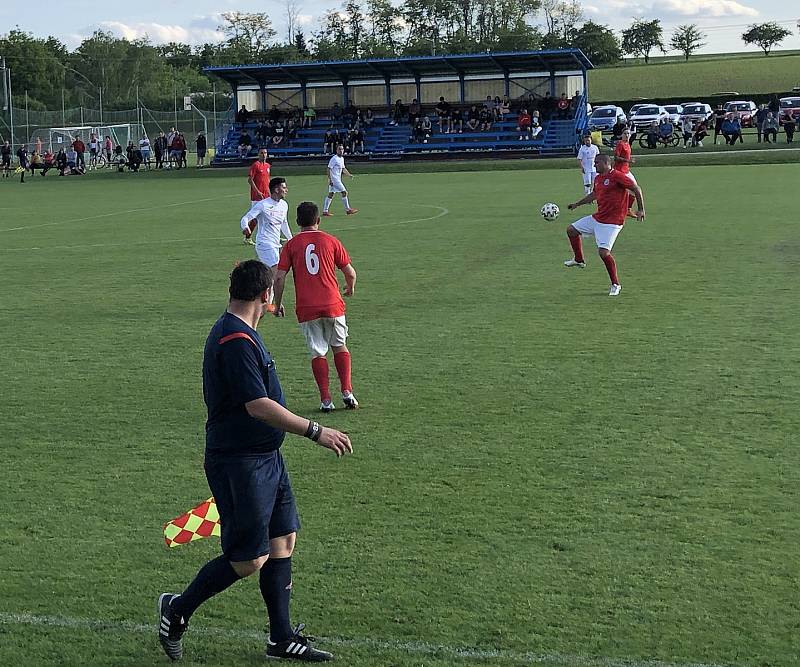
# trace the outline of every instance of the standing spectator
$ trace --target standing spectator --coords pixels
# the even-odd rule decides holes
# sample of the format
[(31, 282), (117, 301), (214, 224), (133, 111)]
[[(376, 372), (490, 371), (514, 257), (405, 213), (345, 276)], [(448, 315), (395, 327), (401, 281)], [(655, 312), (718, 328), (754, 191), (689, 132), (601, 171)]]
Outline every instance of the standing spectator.
[(111, 164), (113, 148), (113, 143), (110, 136), (105, 136), (104, 142), (103, 146), (107, 164), (109, 165)]
[(169, 155), (172, 149), (172, 144), (174, 140), (177, 135), (176, 129), (171, 126), (169, 131), (166, 135), (166, 146), (167, 150), (165, 152)]
[(768, 112), (766, 104), (761, 104), (753, 117), (753, 123), (757, 132), (757, 142), (761, 144), (763, 135), (764, 123)]
[(778, 118), (780, 110), (780, 104), (777, 95), (773, 95), (770, 100), (768, 106), (768, 110), (772, 113), (774, 117)]
[(348, 129), (351, 129), (357, 118), (358, 110), (353, 103), (352, 100), (349, 100), (347, 106), (343, 110), (342, 114), (342, 118), (343, 122)]
[(724, 122), (726, 114), (721, 104), (718, 104), (714, 112), (714, 143), (716, 146), (718, 136), (721, 134), (722, 126)]
[(179, 169), (181, 166), (188, 169), (187, 152), (187, 143), (184, 135), (181, 131), (178, 134), (179, 149), (180, 151), (180, 158)]
[(408, 110), (408, 120), (409, 124), (413, 126), (420, 117), (421, 113), (421, 107), (418, 99), (414, 98), (411, 103)]
[(732, 129), (733, 129), (731, 145), (735, 144), (737, 140), (741, 143), (743, 143), (742, 128), (741, 120), (740, 116), (738, 112), (734, 112), (732, 119)]
[(333, 125), (337, 127), (341, 125), (342, 119), (342, 109), (337, 101), (336, 101), (331, 109), (331, 120)]
[(4, 178), (9, 178), (11, 169), (11, 161), (12, 147), (7, 139), (0, 148), (0, 168), (2, 168)]
[[(164, 157), (168, 150), (167, 140), (164, 132), (160, 132), (154, 143), (155, 163), (156, 169), (162, 169)], [(111, 163), (110, 155), (108, 158), (109, 164)]]
[(20, 182), (24, 183), (25, 174), (29, 166), (29, 162), (27, 149), (24, 144), (17, 150), (16, 154), (18, 161), (19, 165), (18, 170), (21, 176)]
[(463, 133), (463, 127), (464, 123), (463, 112), (460, 108), (453, 106), (450, 116), (450, 124), (451, 132), (455, 133), (457, 129), (457, 133)]
[(783, 125), (784, 130), (786, 135), (786, 143), (792, 143), (794, 134), (796, 130), (796, 123), (793, 116), (789, 116), (785, 121)]
[(373, 111), (369, 108), (367, 108), (364, 113), (364, 117), (363, 126), (367, 131), (374, 125), (375, 119)]
[(570, 101), (566, 98), (566, 93), (562, 93), (556, 104), (556, 107), (558, 111), (558, 117), (561, 119), (566, 119), (569, 117)]
[[(250, 117), (250, 113), (247, 109), (244, 103), (236, 114), (235, 118), (235, 122), (243, 125), (248, 122)], [(174, 128), (171, 129), (174, 130)]]
[(303, 115), (302, 122), (304, 128), (311, 128), (316, 119), (316, 112), (314, 108), (305, 106), (303, 109)]
[(486, 109), (493, 117), (494, 113), (495, 104), (491, 95), (487, 95), (487, 96), (482, 105), (482, 109)]
[(517, 118), (517, 131), (519, 134), (519, 141), (531, 139), (531, 131), (532, 119), (527, 109), (522, 108)]
[(76, 136), (73, 142), (72, 141), (72, 146), (75, 151), (77, 155), (77, 164), (78, 168), (85, 172), (86, 166), (84, 156), (85, 155), (86, 147), (80, 136)]
[(391, 115), (392, 120), (390, 121), (389, 125), (394, 126), (400, 123), (405, 116), (405, 108), (403, 104), (401, 99), (397, 99), (392, 110)]
[(139, 142), (139, 147), (141, 154), (141, 160), (147, 170), (151, 169), (150, 168), (151, 143), (149, 139), (145, 133), (141, 138)]
[(197, 155), (197, 168), (201, 168), (205, 167), (205, 160), (207, 149), (207, 139), (204, 133), (201, 130), (198, 134), (195, 140)]
[[(777, 143), (777, 133), (779, 125), (778, 120), (771, 111), (768, 111), (764, 122), (763, 129), (764, 141), (767, 143)], [(772, 141), (770, 141), (770, 137), (772, 137)]]
[(89, 143), (90, 161), (90, 169), (96, 169), (97, 165), (97, 158), (99, 153), (100, 145), (99, 139), (95, 133), (90, 133)]
[(297, 138), (298, 131), (297, 127), (297, 123), (295, 119), (291, 118), (286, 121), (285, 131), (286, 129), (286, 142), (290, 145), (293, 140)]

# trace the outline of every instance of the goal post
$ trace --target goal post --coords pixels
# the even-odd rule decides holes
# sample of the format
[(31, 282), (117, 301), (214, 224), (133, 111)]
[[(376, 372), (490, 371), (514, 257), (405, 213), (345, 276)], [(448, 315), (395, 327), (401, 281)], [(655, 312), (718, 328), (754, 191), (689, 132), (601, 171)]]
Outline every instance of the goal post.
[(48, 147), (51, 151), (56, 152), (62, 148), (68, 148), (77, 136), (80, 136), (88, 148), (89, 140), (92, 134), (97, 137), (101, 145), (101, 150), (106, 137), (110, 137), (114, 146), (121, 145), (124, 151), (130, 141), (137, 145), (145, 132), (144, 125), (136, 123), (127, 123), (123, 124), (101, 125), (92, 125), (43, 128), (34, 132), (30, 139), (29, 145), (33, 148), (38, 144)]

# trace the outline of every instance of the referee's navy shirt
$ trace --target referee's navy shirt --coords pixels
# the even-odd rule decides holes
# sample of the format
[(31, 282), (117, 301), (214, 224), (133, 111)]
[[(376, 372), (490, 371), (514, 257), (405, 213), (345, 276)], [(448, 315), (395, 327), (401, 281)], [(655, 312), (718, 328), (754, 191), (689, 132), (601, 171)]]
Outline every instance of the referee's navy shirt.
[(259, 455), (277, 450), (284, 440), (285, 432), (250, 416), (244, 404), (259, 398), (267, 397), (285, 406), (285, 400), (273, 361), (258, 333), (237, 316), (227, 312), (216, 321), (205, 344), (203, 367), (203, 393), (208, 412), (206, 427), (206, 455), (239, 456)]

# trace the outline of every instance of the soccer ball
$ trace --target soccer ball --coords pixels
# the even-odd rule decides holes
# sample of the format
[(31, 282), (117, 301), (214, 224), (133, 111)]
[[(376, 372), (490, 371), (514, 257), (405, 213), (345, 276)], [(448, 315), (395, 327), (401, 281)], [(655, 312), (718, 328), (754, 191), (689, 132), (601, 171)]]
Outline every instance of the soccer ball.
[(552, 203), (546, 203), (541, 209), (541, 215), (546, 221), (551, 222), (558, 218), (560, 212), (559, 208), (556, 204)]

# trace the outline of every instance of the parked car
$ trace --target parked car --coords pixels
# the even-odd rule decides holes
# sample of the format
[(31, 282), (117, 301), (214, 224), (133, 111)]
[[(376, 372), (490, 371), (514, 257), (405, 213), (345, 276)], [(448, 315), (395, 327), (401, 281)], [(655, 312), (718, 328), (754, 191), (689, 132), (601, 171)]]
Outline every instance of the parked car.
[(606, 105), (604, 106), (596, 107), (589, 118), (588, 125), (590, 131), (611, 131), (618, 119), (627, 122), (625, 114), (620, 107), (612, 105)]
[(752, 101), (732, 101), (725, 103), (723, 108), (726, 113), (738, 112), (742, 126), (743, 127), (753, 127), (754, 123), (754, 117), (757, 110), (757, 105)]
[(690, 102), (682, 104), (683, 110), (681, 118), (688, 118), (695, 122), (702, 120), (708, 123), (712, 121), (714, 114), (710, 105), (698, 102)]
[(786, 97), (780, 99), (779, 123), (782, 124), (787, 121), (791, 116), (796, 122), (800, 122), (800, 97)]
[(644, 102), (646, 103), (638, 103), (633, 105), (630, 109), (628, 113), (628, 118), (632, 118), (633, 115), (637, 112), (639, 108), (649, 105), (650, 103)]
[(673, 125), (678, 126), (681, 121), (681, 117), (683, 113), (683, 106), (679, 105), (663, 105), (668, 114)]
[(635, 131), (640, 131), (650, 126), (653, 122), (660, 123), (662, 119), (670, 115), (663, 106), (655, 105), (645, 105), (638, 108), (631, 118), (632, 123)]

